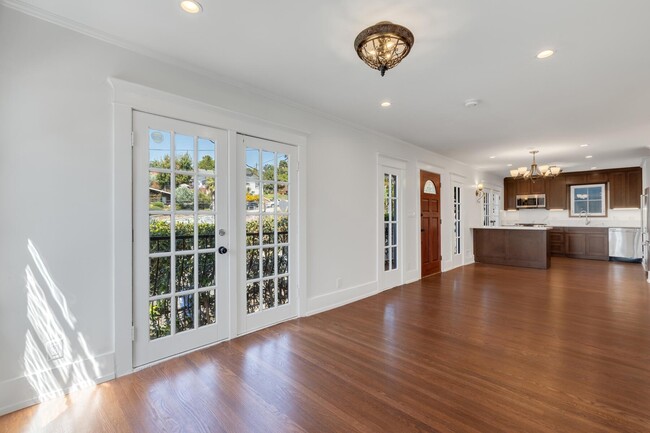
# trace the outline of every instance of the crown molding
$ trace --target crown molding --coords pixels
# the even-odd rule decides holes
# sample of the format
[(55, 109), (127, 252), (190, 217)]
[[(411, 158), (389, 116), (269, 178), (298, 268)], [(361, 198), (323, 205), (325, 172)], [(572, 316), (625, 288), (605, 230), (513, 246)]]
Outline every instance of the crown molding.
[(20, 0), (0, 0), (1, 5), (33, 17), (118, 47), (189, 71), (275, 103), (279, 103), (320, 118), (343, 124), (354, 130), (423, 150), (458, 164), (479, 171), (478, 167), (445, 155), (434, 150), (370, 128), (315, 108), (298, 103), (266, 90), (234, 80), (230, 79), (218, 74), (211, 70), (186, 62), (179, 66), (179, 59), (164, 54), (127, 41), (109, 33), (101, 31), (71, 19), (53, 13)]

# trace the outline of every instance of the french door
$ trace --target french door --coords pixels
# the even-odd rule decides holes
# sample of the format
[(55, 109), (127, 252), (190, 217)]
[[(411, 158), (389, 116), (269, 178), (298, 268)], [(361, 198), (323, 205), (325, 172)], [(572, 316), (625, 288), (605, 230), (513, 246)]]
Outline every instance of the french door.
[(252, 137), (238, 135), (238, 160), (241, 166), (239, 211), (240, 221), (245, 221), (241, 230), (245, 245), (240, 254), (239, 303), (239, 332), (243, 333), (262, 328), (297, 316), (297, 238), (296, 234), (298, 194), (297, 187), (297, 152), (293, 146)]
[(227, 131), (139, 112), (134, 112), (134, 127), (133, 168), (134, 288), (133, 319), (135, 328), (134, 351), (134, 366), (139, 366), (228, 338), (229, 313), (227, 304), (229, 279), (228, 268), (228, 160)]

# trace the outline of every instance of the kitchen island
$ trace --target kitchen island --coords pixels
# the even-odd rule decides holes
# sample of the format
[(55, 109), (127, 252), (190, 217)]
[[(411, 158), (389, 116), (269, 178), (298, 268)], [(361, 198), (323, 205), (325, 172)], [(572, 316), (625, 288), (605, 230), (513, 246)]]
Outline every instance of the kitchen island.
[(472, 229), (475, 261), (481, 263), (533, 268), (546, 269), (550, 268), (550, 253), (548, 232), (552, 227), (545, 226), (539, 227), (501, 226), (499, 227), (480, 227)]

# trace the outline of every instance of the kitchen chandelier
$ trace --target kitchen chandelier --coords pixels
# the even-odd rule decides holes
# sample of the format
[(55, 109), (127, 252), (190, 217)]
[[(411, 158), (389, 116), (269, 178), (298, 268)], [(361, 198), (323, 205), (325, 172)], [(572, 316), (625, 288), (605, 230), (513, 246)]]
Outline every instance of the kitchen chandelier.
[(359, 33), (354, 42), (355, 49), (359, 57), (371, 68), (379, 70), (383, 77), (386, 71), (396, 66), (408, 55), (414, 43), (414, 37), (411, 31), (404, 27), (387, 21), (382, 21), (373, 26), (367, 28)]
[(532, 183), (541, 178), (554, 177), (560, 174), (561, 170), (560, 166), (550, 165), (546, 165), (538, 166), (536, 162), (535, 155), (540, 151), (536, 150), (529, 151), (533, 156), (533, 160), (530, 168), (524, 167), (520, 167), (517, 169), (510, 170), (510, 175), (515, 179), (530, 179)]

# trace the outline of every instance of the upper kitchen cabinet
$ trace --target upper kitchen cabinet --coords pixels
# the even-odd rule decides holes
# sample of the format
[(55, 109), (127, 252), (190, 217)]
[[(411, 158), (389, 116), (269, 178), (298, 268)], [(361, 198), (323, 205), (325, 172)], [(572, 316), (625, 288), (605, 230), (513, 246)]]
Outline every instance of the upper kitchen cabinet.
[(545, 185), (544, 179), (539, 179), (534, 182), (529, 179), (519, 179), (515, 180), (516, 188), (516, 195), (545, 194)]
[(546, 205), (547, 209), (567, 209), (567, 190), (566, 175), (560, 175), (554, 178), (545, 179), (546, 201)]
[(568, 188), (572, 185), (586, 185), (604, 183), (609, 183), (609, 208), (613, 209), (622, 208), (640, 208), (640, 196), (642, 192), (642, 171), (640, 167), (602, 170), (595, 170), (584, 172), (561, 173), (558, 177), (537, 180), (534, 184), (529, 180), (520, 179), (516, 180), (510, 177), (504, 178), (504, 210), (516, 210), (516, 195), (546, 194), (546, 209), (568, 209)]
[(527, 195), (531, 194), (531, 183), (529, 180), (523, 179), (517, 179), (519, 180), (515, 180), (516, 191), (516, 195)]
[(504, 178), (504, 200), (503, 204), (504, 206), (504, 210), (516, 210), (516, 193), (517, 195), (516, 186), (516, 182), (512, 177)]
[(565, 176), (566, 185), (570, 186), (571, 185), (577, 185), (586, 184), (587, 182), (587, 174), (583, 172), (576, 172), (574, 173), (566, 173)]
[(601, 183), (606, 183), (608, 180), (608, 172), (604, 171), (595, 171), (597, 170), (586, 173), (586, 184)]
[(640, 196), (642, 192), (642, 170), (638, 167), (633, 168), (623, 169), (610, 171), (608, 175), (610, 196), (609, 204), (609, 208), (613, 209), (620, 208), (640, 208)]
[(530, 186), (530, 194), (545, 194), (545, 179), (539, 179), (534, 182), (530, 181), (529, 180)]

